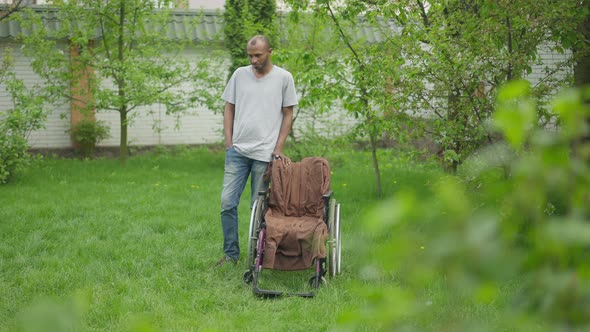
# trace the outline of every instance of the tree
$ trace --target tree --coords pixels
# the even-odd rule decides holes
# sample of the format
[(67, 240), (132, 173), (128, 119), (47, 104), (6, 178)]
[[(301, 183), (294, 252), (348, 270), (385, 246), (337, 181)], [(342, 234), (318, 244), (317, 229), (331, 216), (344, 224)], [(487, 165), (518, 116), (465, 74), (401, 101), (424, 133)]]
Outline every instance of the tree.
[[(588, 254), (590, 207), (587, 194), (590, 186), (590, 165), (571, 152), (571, 142), (586, 130), (582, 119), (590, 114), (590, 108), (582, 102), (584, 90), (564, 89), (551, 104), (553, 111), (563, 119), (561, 130), (552, 132), (536, 127), (535, 101), (529, 81), (518, 80), (500, 88), (497, 99), (497, 112), (491, 117), (509, 144), (497, 142), (510, 152), (507, 158), (498, 156), (497, 149), (491, 149), (468, 161), (456, 175), (429, 177), (428, 190), (406, 188), (382, 203), (364, 218), (363, 228), (368, 234), (359, 234), (356, 251), (364, 260), (358, 271), (370, 269), (371, 273), (359, 273), (362, 280), (356, 292), (365, 304), (364, 309), (347, 314), (340, 320), (348, 330), (459, 331), (487, 330), (536, 331), (584, 331), (590, 328), (590, 285)], [(509, 178), (497, 173), (497, 164), (504, 164), (511, 170)], [(528, 149), (526, 154), (518, 153), (524, 148)]]
[(224, 20), (225, 24), (224, 31), (226, 48), (230, 50), (231, 62), (229, 73), (230, 77), (237, 68), (248, 64), (248, 60), (246, 50), (246, 44), (249, 38), (257, 34), (262, 34), (267, 36), (273, 46), (278, 44), (278, 30), (276, 20), (276, 0), (229, 0), (225, 2)]
[[(526, 78), (532, 81), (535, 94), (541, 96), (538, 110), (541, 126), (555, 121), (553, 114), (547, 112), (546, 103), (559, 87), (570, 84), (572, 78), (563, 73), (573, 64), (571, 58), (551, 66), (542, 63), (540, 56), (541, 49), (563, 53), (564, 45), (554, 38), (551, 32), (559, 26), (563, 26), (577, 20), (574, 3), (560, 4), (550, 1), (533, 1), (517, 2), (479, 0), (475, 1), (461, 0), (427, 3), (419, 0), (404, 2), (403, 7), (395, 6), (389, 11), (406, 9), (407, 17), (394, 16), (397, 22), (405, 26), (401, 36), (401, 45), (406, 61), (407, 71), (416, 75), (405, 75), (397, 83), (410, 98), (405, 106), (417, 114), (419, 109), (429, 111), (430, 128), (426, 130), (441, 145), (443, 158), (453, 171), (470, 154), (483, 145), (491, 143), (493, 138), (486, 129), (485, 125), (494, 109), (493, 100), (499, 86), (513, 79)], [(530, 76), (534, 66), (543, 68), (536, 79)]]
[[(200, 59), (195, 65), (194, 60), (180, 57), (182, 50), (190, 46), (191, 41), (169, 34), (170, 9), (174, 1), (159, 1), (160, 8), (155, 8), (154, 1), (142, 0), (115, 0), (106, 2), (89, 0), (65, 1), (56, 0), (51, 2), (60, 17), (60, 25), (52, 31), (42, 23), (42, 18), (29, 11), (21, 23), (30, 28), (33, 33), (23, 37), (26, 54), (32, 57), (34, 70), (42, 76), (55, 93), (69, 100), (75, 99), (77, 95), (82, 95), (83, 108), (86, 112), (108, 110), (118, 111), (120, 120), (120, 160), (123, 165), (128, 155), (128, 126), (133, 111), (147, 105), (160, 104), (165, 106), (167, 114), (178, 114), (198, 104), (214, 103), (210, 94), (211, 88), (221, 83), (207, 59)], [(59, 43), (66, 39), (76, 58), (70, 60), (69, 52), (63, 52)], [(78, 78), (83, 73), (87, 78), (86, 86), (78, 86)]]
[(315, 12), (303, 15), (295, 11), (281, 15), (281, 29), (279, 49), (273, 53), (273, 62), (288, 70), (293, 74), (299, 97), (299, 102), (294, 112), (292, 127), (290, 134), (290, 154), (297, 159), (311, 155), (325, 155), (339, 136), (349, 132), (342, 123), (342, 116), (347, 114), (336, 113), (332, 112), (338, 104), (339, 97), (347, 93), (346, 86), (339, 81), (334, 80), (343, 69), (336, 54), (343, 54), (339, 41), (331, 31), (328, 18)]
[(27, 137), (32, 131), (43, 127), (47, 112), (44, 106), (54, 100), (43, 87), (35, 86), (26, 87), (23, 80), (18, 78), (13, 69), (13, 58), (11, 53), (8, 49), (3, 52), (3, 57), (0, 63), (0, 84), (11, 97), (12, 101), (12, 108), (0, 110), (0, 184), (5, 183), (15, 175), (15, 174), (27, 160), (27, 152), (29, 148)]
[[(576, 64), (574, 68), (574, 74), (576, 86), (580, 87), (580, 88), (586, 85), (590, 85), (590, 0), (584, 0), (581, 5), (581, 11), (584, 16), (584, 20), (577, 26), (579, 34), (583, 37), (578, 39), (578, 44), (574, 46), (574, 51), (576, 54)], [(590, 133), (586, 133), (582, 139), (586, 141), (590, 141)], [(585, 120), (590, 128), (590, 116)], [(587, 97), (585, 102), (590, 103), (590, 97)], [(589, 155), (586, 160), (590, 159)]]
[[(45, 105), (54, 99), (42, 88), (36, 85), (27, 87), (22, 80), (18, 78), (14, 70), (14, 59), (11, 48), (4, 48), (2, 52), (0, 62), (0, 85), (12, 98), (12, 107), (0, 110), (0, 184), (8, 182), (26, 161), (29, 147), (27, 138), (31, 131), (41, 128), (46, 117)], [(0, 6), (0, 21), (7, 19), (22, 9), (22, 0), (14, 0), (4, 6)]]
[[(361, 118), (360, 126), (369, 139), (371, 153), (376, 182), (376, 193), (378, 197), (382, 196), (381, 176), (379, 166), (379, 162), (377, 154), (377, 141), (383, 131), (382, 124), (383, 114), (379, 112), (379, 105), (372, 103), (374, 95), (371, 91), (371, 80), (375, 78), (370, 75), (376, 73), (371, 71), (371, 54), (367, 52), (360, 53), (359, 47), (354, 47), (351, 35), (346, 33), (339, 19), (330, 5), (328, 0), (324, 4), (328, 14), (334, 24), (338, 34), (346, 48), (350, 51), (348, 59), (345, 61), (351, 68), (351, 77), (350, 86), (353, 92), (344, 97), (344, 106), (356, 116), (354, 117)], [(353, 16), (345, 12), (344, 17), (350, 20), (354, 20)]]
[(291, 50), (292, 54), (305, 60), (316, 61), (317, 70), (311, 63), (305, 66), (301, 73), (310, 80), (306, 85), (317, 92), (315, 103), (311, 103), (316, 109), (328, 108), (334, 105), (341, 105), (357, 121), (352, 134), (354, 138), (368, 139), (372, 165), (374, 170), (376, 195), (383, 196), (378, 154), (378, 144), (384, 132), (394, 132), (392, 125), (406, 116), (402, 113), (392, 112), (393, 108), (390, 89), (392, 75), (396, 75), (396, 71), (387, 71), (399, 62), (399, 54), (386, 43), (370, 43), (357, 31), (367, 27), (379, 29), (385, 26), (375, 15), (360, 16), (364, 11), (360, 6), (335, 6), (329, 1), (320, 1), (313, 3), (303, 3), (296, 1), (290, 1), (291, 8), (302, 11), (301, 16), (313, 15), (315, 19), (322, 27), (321, 31), (324, 39), (320, 39), (319, 43), (329, 45), (336, 41), (338, 45), (325, 49), (319, 48), (313, 51), (305, 47), (299, 52)]
[[(392, 130), (395, 137), (405, 137), (401, 133), (409, 128), (417, 135), (429, 135), (441, 146), (440, 155), (451, 170), (455, 170), (464, 159), (481, 146), (491, 143), (494, 138), (485, 127), (495, 107), (493, 102), (498, 86), (512, 79), (527, 78), (533, 81), (535, 94), (543, 97), (537, 108), (541, 125), (555, 123), (555, 117), (547, 111), (546, 103), (559, 87), (571, 83), (571, 76), (566, 74), (574, 59), (566, 56), (566, 60), (549, 65), (542, 63), (541, 49), (564, 53), (567, 45), (553, 31), (568, 30), (567, 26), (580, 20), (577, 2), (559, 3), (547, 0), (539, 1), (527, 0), (523, 2), (476, 0), (427, 1), (417, 0), (388, 1), (384, 0), (350, 0), (338, 3), (324, 0), (312, 3), (325, 15), (333, 18), (336, 31), (340, 31), (342, 46), (349, 49), (352, 57), (341, 61), (348, 66), (357, 89), (342, 98), (353, 114), (364, 116), (364, 131), (369, 137), (378, 138), (382, 130)], [(361, 22), (370, 25), (381, 41), (369, 43), (354, 43), (358, 38), (347, 28), (338, 28), (346, 23), (358, 27)], [(530, 77), (534, 66), (544, 69), (534, 77)]]

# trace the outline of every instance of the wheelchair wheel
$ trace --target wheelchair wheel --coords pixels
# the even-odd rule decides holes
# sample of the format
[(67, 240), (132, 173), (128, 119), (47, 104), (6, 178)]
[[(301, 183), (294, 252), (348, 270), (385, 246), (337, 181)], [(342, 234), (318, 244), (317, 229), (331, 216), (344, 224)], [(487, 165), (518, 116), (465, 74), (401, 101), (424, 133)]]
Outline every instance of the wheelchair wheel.
[(248, 262), (249, 266), (253, 266), (255, 262), (256, 256), (257, 241), (261, 223), (264, 206), (264, 196), (260, 195), (253, 205), (249, 230), (248, 253)]
[(340, 204), (337, 204), (336, 207), (336, 219), (335, 219), (337, 239), (336, 252), (337, 252), (336, 257), (336, 274), (340, 274), (341, 272), (341, 246), (342, 242), (341, 235), (340, 211)]
[(246, 270), (243, 274), (243, 281), (247, 284), (248, 284), (252, 283), (253, 279), (253, 272), (250, 270)]
[(340, 273), (341, 257), (341, 238), (340, 215), (340, 204), (337, 204), (336, 199), (331, 199), (330, 202), (328, 214), (328, 226), (329, 230), (328, 241), (328, 269), (330, 277), (333, 277)]
[(323, 277), (316, 278), (316, 276), (312, 276), (309, 280), (308, 282), (309, 286), (315, 289), (317, 289), (321, 286), (327, 286), (328, 283), (326, 279)]

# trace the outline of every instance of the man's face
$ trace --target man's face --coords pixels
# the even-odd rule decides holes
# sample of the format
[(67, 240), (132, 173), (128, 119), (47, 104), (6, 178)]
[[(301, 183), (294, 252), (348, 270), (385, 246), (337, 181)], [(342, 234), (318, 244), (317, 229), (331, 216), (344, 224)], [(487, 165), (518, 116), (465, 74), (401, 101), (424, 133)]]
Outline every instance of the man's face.
[(251, 64), (255, 70), (260, 71), (267, 67), (272, 50), (265, 42), (257, 41), (255, 45), (248, 44), (247, 49), (247, 53)]

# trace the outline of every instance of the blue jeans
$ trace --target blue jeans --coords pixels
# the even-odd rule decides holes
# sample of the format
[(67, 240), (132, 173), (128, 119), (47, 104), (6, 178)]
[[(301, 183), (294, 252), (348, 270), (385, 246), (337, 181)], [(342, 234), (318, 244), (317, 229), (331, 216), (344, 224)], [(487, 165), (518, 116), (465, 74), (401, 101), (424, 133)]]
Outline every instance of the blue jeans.
[(223, 185), (221, 196), (221, 222), (222, 226), (224, 243), (223, 248), (226, 256), (238, 260), (240, 253), (238, 234), (238, 206), (249, 175), (251, 174), (251, 202), (250, 206), (252, 206), (260, 190), (265, 190), (269, 184), (263, 182), (263, 176), (269, 163), (250, 159), (240, 154), (232, 147), (226, 149), (225, 166)]

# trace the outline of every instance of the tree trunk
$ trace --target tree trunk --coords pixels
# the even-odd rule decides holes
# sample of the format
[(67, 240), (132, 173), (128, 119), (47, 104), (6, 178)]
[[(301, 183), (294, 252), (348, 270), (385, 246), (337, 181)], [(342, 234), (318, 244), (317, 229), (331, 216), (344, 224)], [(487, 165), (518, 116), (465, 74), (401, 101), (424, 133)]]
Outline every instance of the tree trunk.
[[(590, 86), (590, 46), (587, 41), (590, 40), (590, 14), (587, 14), (586, 19), (579, 25), (579, 32), (583, 35), (585, 44), (580, 51), (574, 50), (578, 58), (574, 68), (574, 73), (575, 85), (578, 87)], [(590, 142), (590, 134), (587, 134), (579, 140), (583, 143), (581, 144)], [(587, 12), (590, 11), (590, 0), (584, 2)], [(586, 121), (589, 127), (590, 125), (590, 117), (586, 117)], [(587, 98), (583, 101), (587, 104), (590, 104), (590, 99)], [(585, 161), (590, 162), (590, 159)]]
[[(579, 57), (576, 63), (574, 68), (574, 72), (575, 84), (579, 87), (590, 84), (590, 53), (588, 49), (590, 45), (586, 45), (579, 51), (575, 51)], [(579, 27), (579, 31), (583, 36), (585, 41), (590, 40), (590, 15), (588, 15)], [(590, 12), (590, 0), (585, 2), (585, 5)]]
[(370, 140), (372, 156), (372, 160), (376, 179), (376, 193), (378, 198), (381, 198), (383, 193), (382, 192), (382, 188), (381, 181), (379, 164), (377, 154), (377, 141), (374, 134), (370, 134)]
[(128, 156), (128, 144), (127, 146), (128, 138), (127, 113), (126, 110), (120, 110), (120, 150), (119, 155), (120, 165), (124, 165)]
[[(459, 89), (452, 85), (447, 95), (447, 125), (457, 127), (457, 123), (463, 127), (467, 124), (459, 119), (460, 108), (459, 95)], [(443, 149), (450, 149), (458, 156), (462, 153), (461, 146), (459, 139), (460, 135), (457, 133), (453, 133), (453, 141), (449, 146), (445, 147), (443, 144)], [(443, 150), (443, 161), (442, 161), (445, 166), (445, 168), (453, 174), (456, 174), (457, 169), (459, 165), (459, 161), (457, 158), (453, 158), (451, 162), (447, 164), (446, 160)]]
[[(117, 79), (119, 100), (122, 104), (119, 109), (120, 117), (120, 164), (124, 165), (128, 156), (128, 150), (127, 141), (128, 143), (127, 132), (128, 127), (127, 124), (127, 105), (125, 101), (126, 95), (125, 88), (126, 90), (126, 77), (122, 76)], [(126, 10), (124, 1), (122, 1), (120, 5), (118, 47), (118, 56), (119, 64), (123, 65), (125, 61), (125, 45), (124, 34)]]

